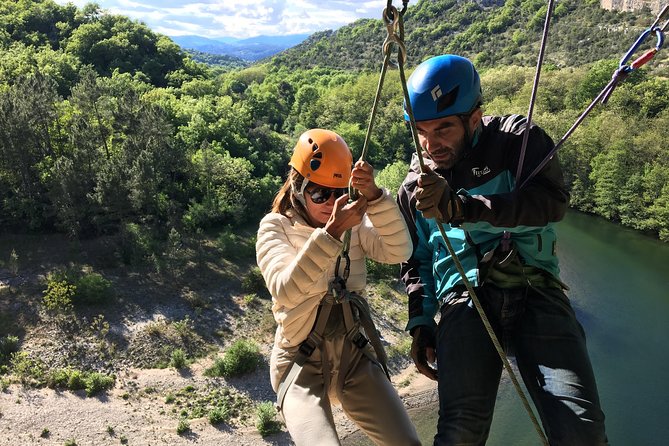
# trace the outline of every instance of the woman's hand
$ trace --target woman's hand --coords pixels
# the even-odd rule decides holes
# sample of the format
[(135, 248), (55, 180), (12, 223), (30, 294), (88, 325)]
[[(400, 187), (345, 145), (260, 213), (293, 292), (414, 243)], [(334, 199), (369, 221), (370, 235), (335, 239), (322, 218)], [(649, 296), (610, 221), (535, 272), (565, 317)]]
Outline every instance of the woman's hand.
[(373, 167), (365, 161), (359, 160), (355, 164), (351, 174), (351, 178), (352, 186), (359, 191), (367, 200), (372, 201), (378, 199), (382, 194), (382, 190), (376, 185), (373, 172)]
[(349, 195), (345, 194), (336, 200), (331, 215), (324, 228), (330, 235), (339, 240), (342, 234), (347, 230), (361, 223), (363, 217), (367, 208), (367, 199), (363, 196), (354, 202), (348, 203)]

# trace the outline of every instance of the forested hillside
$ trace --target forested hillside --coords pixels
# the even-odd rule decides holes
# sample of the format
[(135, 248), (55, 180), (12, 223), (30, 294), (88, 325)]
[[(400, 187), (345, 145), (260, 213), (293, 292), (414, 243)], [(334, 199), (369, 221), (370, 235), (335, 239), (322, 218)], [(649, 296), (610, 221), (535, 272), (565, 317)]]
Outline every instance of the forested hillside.
[[(459, 54), (471, 58), (479, 68), (507, 65), (535, 65), (547, 8), (547, 0), (472, 1), (434, 0), (411, 2), (405, 16), (405, 40), (407, 44), (408, 63), (414, 65), (429, 57), (443, 53)], [(567, 0), (557, 2), (552, 18), (546, 58), (547, 64), (562, 67), (578, 66), (607, 58), (619, 58), (641, 32), (651, 24), (654, 18), (648, 11), (625, 13), (604, 10), (599, 7), (599, 0)], [(276, 65), (298, 68), (325, 67), (340, 69), (374, 69), (378, 68), (381, 49), (380, 43), (386, 36), (386, 29), (381, 20), (362, 20), (338, 30), (317, 33), (300, 45), (286, 51), (274, 59)]]
[(195, 61), (226, 70), (243, 68), (249, 66), (251, 63), (237, 57), (221, 54), (214, 54), (190, 49), (186, 49), (185, 52), (187, 54)]
[[(171, 229), (185, 234), (223, 225), (255, 224), (267, 208), (285, 172), (288, 156), (297, 135), (310, 126), (330, 128), (342, 134), (359, 155), (376, 87), (385, 30), (380, 20), (363, 20), (337, 31), (317, 34), (298, 47), (265, 63), (221, 73), (194, 61), (166, 37), (153, 33), (143, 24), (109, 14), (92, 5), (79, 9), (45, 0), (0, 0), (0, 228), (8, 231), (62, 231), (74, 237), (127, 233), (137, 224), (144, 228), (159, 228), (163, 240)], [(607, 107), (598, 108), (561, 152), (573, 198), (572, 205), (669, 240), (669, 161), (665, 147), (669, 97), (666, 67), (658, 57), (617, 88)], [(526, 113), (532, 70), (524, 67), (533, 61), (545, 7), (543, 1), (513, 0), (501, 6), (483, 6), (479, 1), (412, 1), (406, 16), (406, 42), (412, 64), (444, 50), (462, 52), (477, 61), (482, 69), (486, 111), (498, 113)], [(610, 78), (619, 57), (654, 16), (601, 11), (594, 2), (563, 1), (557, 6), (545, 70), (540, 89), (535, 119), (558, 139)], [(370, 148), (370, 161), (379, 169), (409, 160), (412, 141), (402, 120), (401, 91), (396, 71), (387, 79)], [(396, 164), (385, 175), (398, 182), (403, 166)]]

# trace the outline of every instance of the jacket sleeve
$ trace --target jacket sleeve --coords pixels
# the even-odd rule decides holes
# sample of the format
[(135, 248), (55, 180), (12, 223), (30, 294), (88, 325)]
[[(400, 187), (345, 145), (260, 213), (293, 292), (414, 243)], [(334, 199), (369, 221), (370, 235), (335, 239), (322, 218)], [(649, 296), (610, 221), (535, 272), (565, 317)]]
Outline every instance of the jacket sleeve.
[[(474, 195), (463, 197), (464, 205), (464, 223), (486, 222), (496, 227), (515, 228), (520, 226), (529, 227), (540, 227), (552, 222), (560, 221), (564, 216), (568, 206), (569, 194), (565, 186), (561, 166), (555, 154), (541, 171), (536, 175), (521, 189), (513, 192), (491, 195)], [(520, 185), (535, 168), (554, 147), (553, 141), (540, 127), (532, 126), (530, 130), (527, 147), (520, 180), (516, 179), (516, 184)], [(500, 141), (506, 151), (506, 167), (515, 177), (519, 161), (523, 135), (526, 124), (526, 118), (519, 118), (513, 125), (513, 131), (507, 135), (507, 141)]]
[(258, 265), (266, 282), (267, 287), (277, 304), (289, 308), (295, 307), (316, 291), (315, 287), (322, 282), (322, 278), (334, 263), (341, 248), (341, 242), (332, 238), (323, 228), (318, 228), (313, 231), (301, 249), (297, 250), (290, 241), (284, 225), (289, 225), (288, 217), (278, 214), (268, 214), (260, 223), (256, 245), (256, 256)]
[(405, 180), (398, 193), (397, 201), (402, 214), (406, 222), (412, 242), (413, 250), (409, 259), (401, 264), (400, 269), (401, 278), (405, 286), (409, 305), (409, 319), (406, 330), (410, 331), (417, 326), (428, 326), (433, 332), (437, 329), (434, 319), (438, 308), (438, 304), (435, 294), (432, 267), (433, 250), (429, 242), (429, 227), (426, 220), (418, 218), (415, 206), (415, 198), (413, 192), (415, 182)]
[(367, 211), (359, 230), (360, 242), (366, 256), (378, 262), (392, 264), (397, 264), (407, 260), (412, 252), (412, 242), (406, 224), (398, 207), (388, 190), (384, 189), (381, 197), (369, 203)]

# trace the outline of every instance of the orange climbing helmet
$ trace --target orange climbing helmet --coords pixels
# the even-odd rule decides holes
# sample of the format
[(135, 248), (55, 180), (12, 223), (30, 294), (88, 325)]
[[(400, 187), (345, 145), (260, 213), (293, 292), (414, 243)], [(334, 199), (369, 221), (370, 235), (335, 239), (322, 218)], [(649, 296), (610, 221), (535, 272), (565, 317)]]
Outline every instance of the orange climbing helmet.
[(312, 129), (304, 132), (299, 138), (290, 161), (289, 165), (296, 169), (302, 176), (310, 182), (316, 183), (322, 186), (333, 188), (348, 188), (353, 163), (352, 154), (344, 139), (333, 131), (321, 129)]

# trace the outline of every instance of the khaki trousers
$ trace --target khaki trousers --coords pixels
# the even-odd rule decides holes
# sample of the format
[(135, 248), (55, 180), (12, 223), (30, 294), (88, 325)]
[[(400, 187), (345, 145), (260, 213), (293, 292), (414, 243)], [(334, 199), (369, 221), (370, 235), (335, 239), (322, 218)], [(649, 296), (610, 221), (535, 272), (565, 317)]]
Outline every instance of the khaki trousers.
[[(291, 437), (297, 446), (340, 446), (330, 405), (339, 402), (346, 415), (353, 421), (379, 446), (412, 446), (421, 444), (411, 421), (395, 389), (379, 365), (368, 358), (361, 350), (343, 336), (324, 340), (321, 349), (316, 349), (286, 393), (282, 413)], [(297, 349), (284, 350), (275, 346), (270, 360), (272, 386), (277, 391), (279, 381), (291, 363)], [(341, 364), (342, 357), (348, 358), (347, 364)]]

